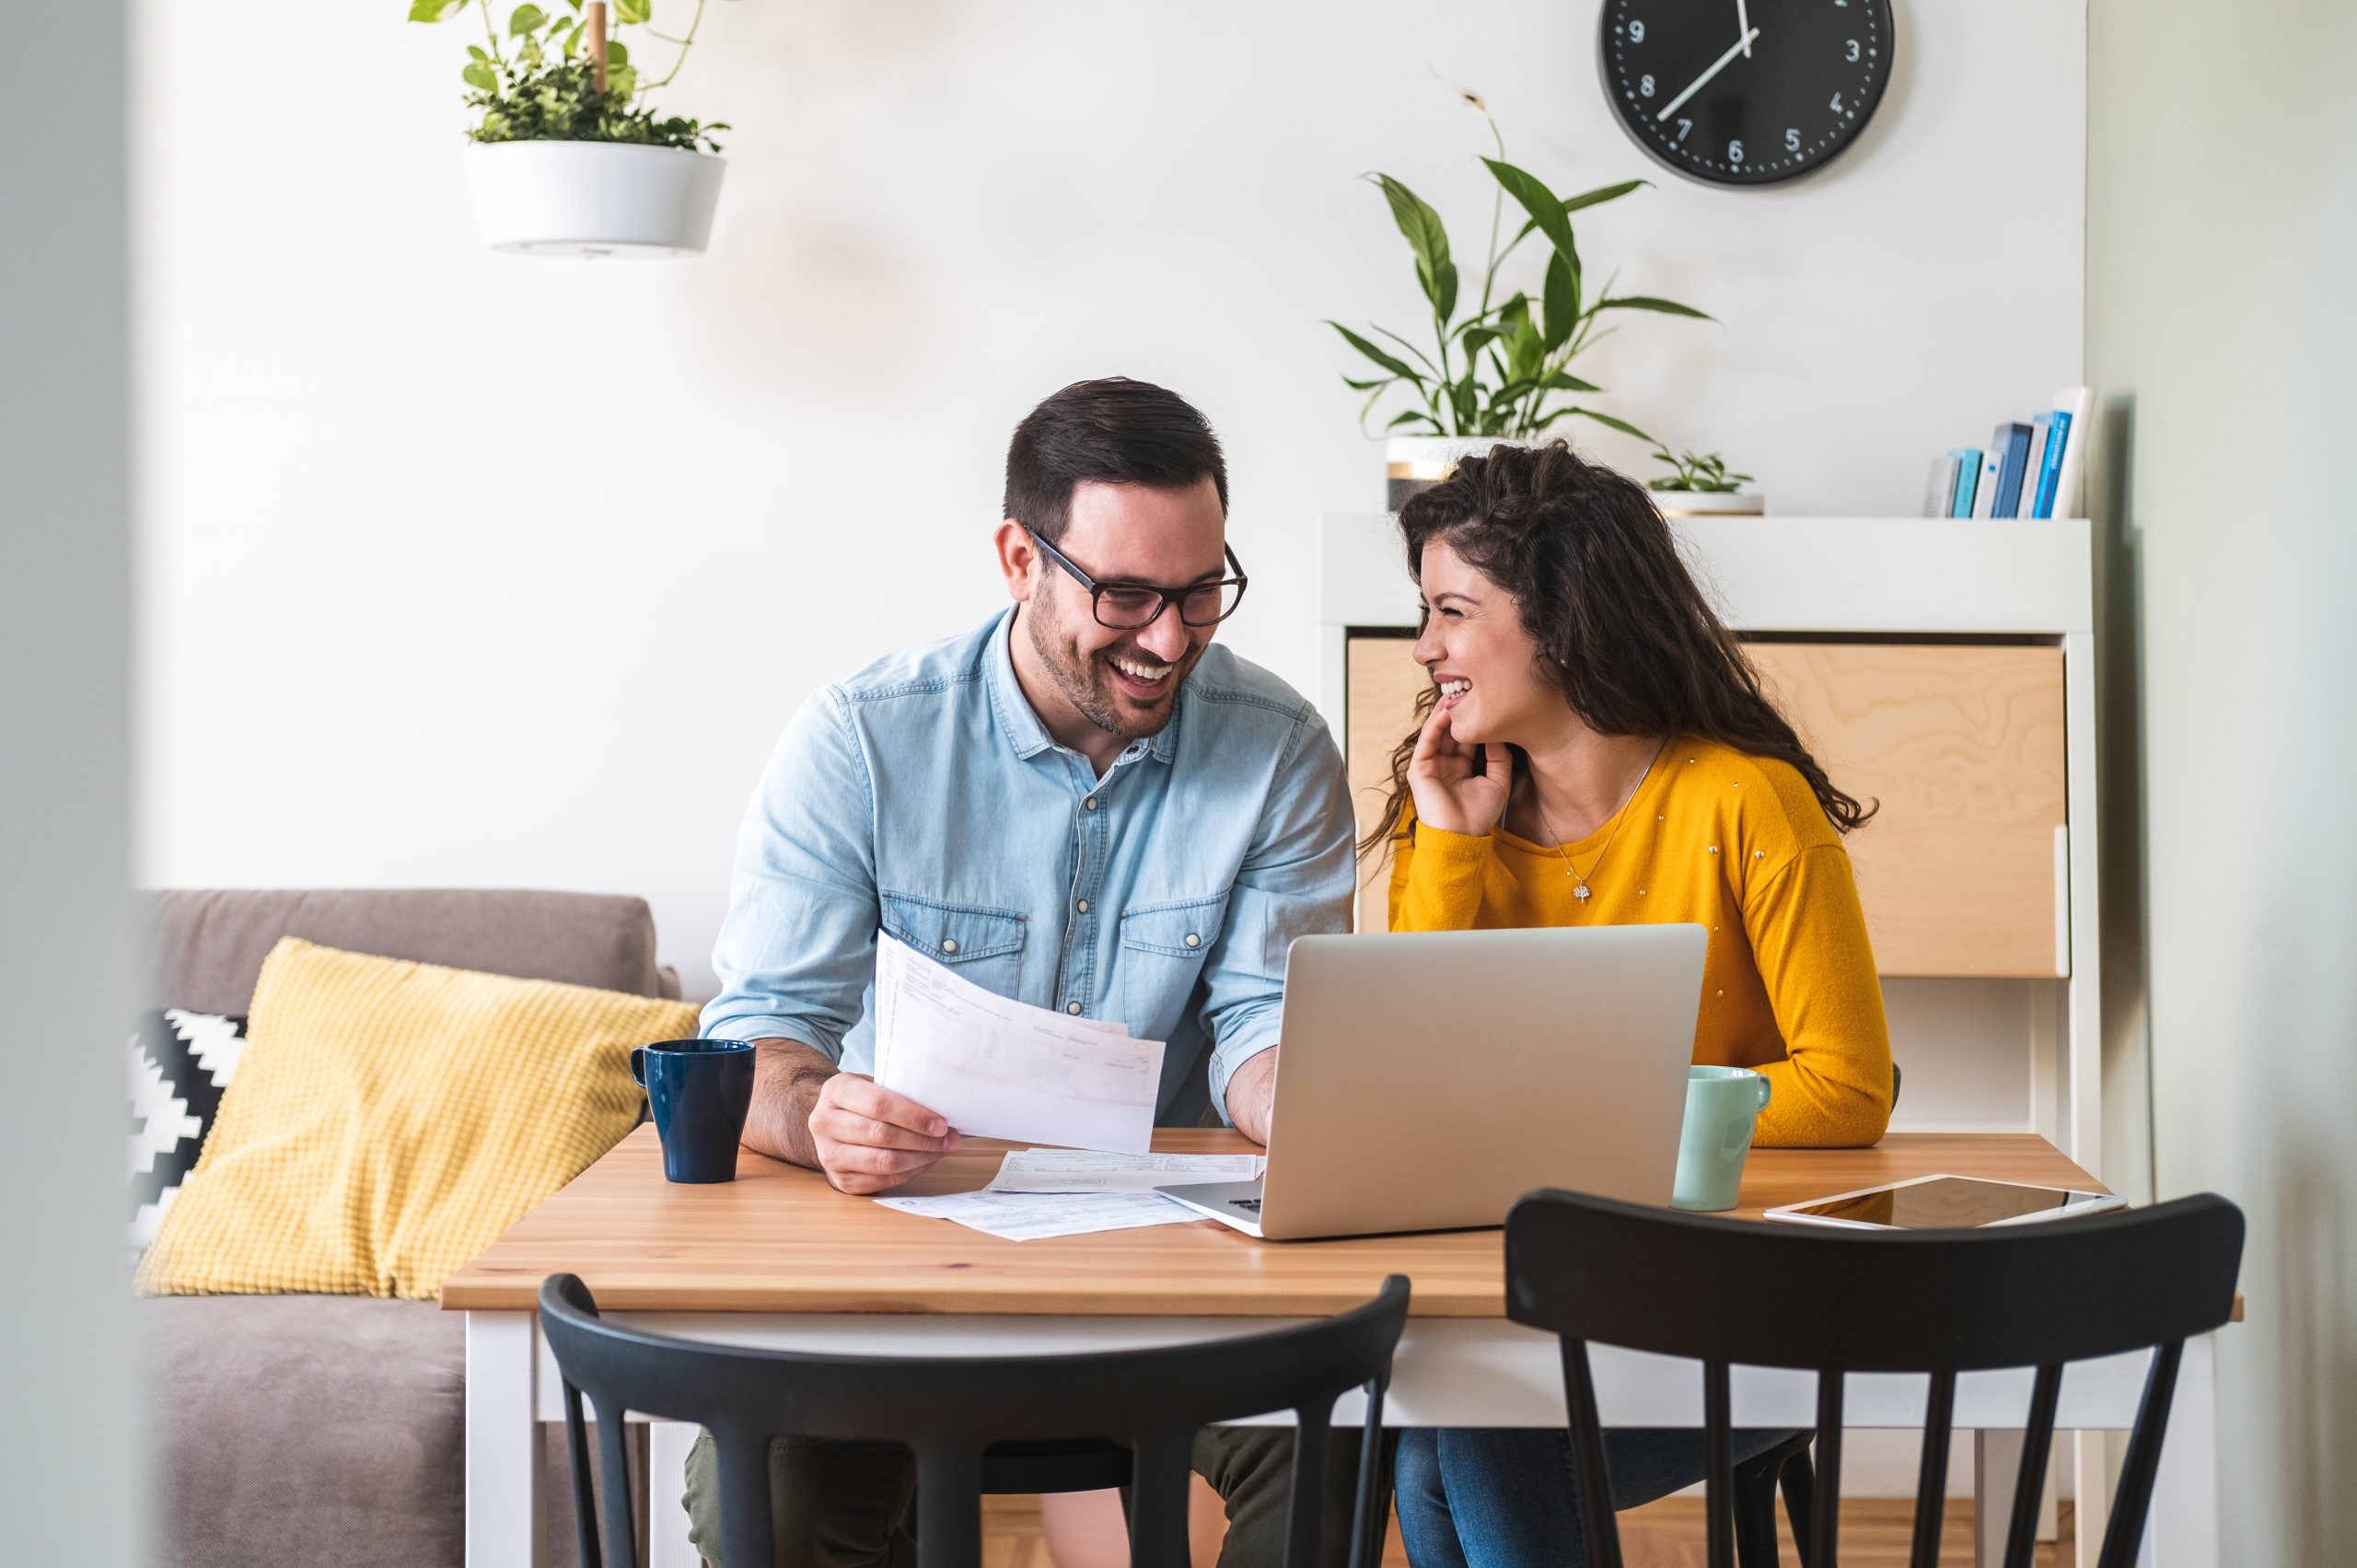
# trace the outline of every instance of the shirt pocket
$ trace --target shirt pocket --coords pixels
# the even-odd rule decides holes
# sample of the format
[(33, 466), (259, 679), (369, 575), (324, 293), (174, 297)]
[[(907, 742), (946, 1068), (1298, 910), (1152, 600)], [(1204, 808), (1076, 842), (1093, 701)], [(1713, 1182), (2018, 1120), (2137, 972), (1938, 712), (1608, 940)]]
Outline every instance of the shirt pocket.
[(1012, 910), (941, 901), (914, 895), (883, 891), (879, 897), (883, 927), (887, 933), (935, 961), (952, 967), (964, 978), (1002, 996), (1017, 997), (1028, 924), (1026, 915)]
[(1151, 1029), (1162, 1035), (1176, 1027), (1194, 989), (1204, 960), (1220, 935), (1228, 896), (1224, 893), (1213, 897), (1136, 907), (1125, 912), (1120, 922), (1124, 1013), (1132, 1031)]

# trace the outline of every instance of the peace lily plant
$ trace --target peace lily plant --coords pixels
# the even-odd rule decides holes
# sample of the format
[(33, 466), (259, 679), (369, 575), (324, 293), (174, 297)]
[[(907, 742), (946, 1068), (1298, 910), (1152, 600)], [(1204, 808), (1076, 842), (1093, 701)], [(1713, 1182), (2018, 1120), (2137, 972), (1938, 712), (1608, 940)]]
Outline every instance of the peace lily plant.
[[(727, 124), (657, 113), (644, 96), (675, 81), (695, 43), (707, 4), (698, 0), (683, 31), (668, 33), (655, 27), (652, 0), (557, 0), (517, 5), (501, 26), (488, 0), (411, 0), (409, 20), (434, 25), (461, 17), (480, 19), (482, 41), (469, 43), (461, 74), (475, 122), (469, 128), (469, 168), (480, 226), (494, 248), (580, 256), (680, 254), (700, 251), (706, 240), (725, 165), (714, 134)], [(644, 74), (624, 32), (676, 51), (660, 76)]]
[[(1459, 88), (1463, 100), (1481, 114), (1498, 155), (1481, 158), (1494, 183), (1489, 238), (1477, 294), (1465, 286), (1446, 229), (1435, 210), (1403, 182), (1380, 171), (1364, 177), (1380, 188), (1411, 254), (1430, 321), (1417, 330), (1423, 342), (1378, 325), (1363, 333), (1334, 320), (1328, 323), (1380, 374), (1342, 378), (1364, 396), (1362, 427), (1387, 399), (1406, 401), (1381, 428), (1390, 438), (1392, 505), (1443, 476), (1458, 458), (1503, 440), (1532, 440), (1567, 418), (1584, 418), (1658, 445), (1650, 435), (1593, 405), (1602, 388), (1573, 372), (1580, 356), (1615, 331), (1620, 314), (1633, 311), (1711, 320), (1703, 311), (1665, 297), (1615, 293), (1613, 275), (1591, 294), (1573, 220), (1574, 214), (1626, 196), (1651, 182), (1633, 179), (1563, 198), (1529, 171), (1507, 160), (1503, 137), (1479, 94)], [(1506, 293), (1503, 273), (1534, 235), (1545, 241), (1547, 257), (1536, 295), (1519, 286)], [(1501, 245), (1508, 201), (1523, 216), (1519, 227)]]

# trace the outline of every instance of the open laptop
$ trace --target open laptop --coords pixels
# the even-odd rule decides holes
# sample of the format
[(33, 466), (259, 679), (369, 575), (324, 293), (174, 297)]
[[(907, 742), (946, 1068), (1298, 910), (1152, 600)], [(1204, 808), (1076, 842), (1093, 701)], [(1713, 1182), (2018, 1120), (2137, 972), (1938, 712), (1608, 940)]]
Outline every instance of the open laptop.
[(1513, 1201), (1535, 1187), (1562, 1187), (1620, 1200), (1666, 1205), (1671, 1198), (1707, 936), (1698, 924), (1302, 936), (1290, 948), (1267, 1167), (1259, 1182), (1164, 1185), (1158, 1191), (1257, 1237), (1285, 1239), (1501, 1225)]

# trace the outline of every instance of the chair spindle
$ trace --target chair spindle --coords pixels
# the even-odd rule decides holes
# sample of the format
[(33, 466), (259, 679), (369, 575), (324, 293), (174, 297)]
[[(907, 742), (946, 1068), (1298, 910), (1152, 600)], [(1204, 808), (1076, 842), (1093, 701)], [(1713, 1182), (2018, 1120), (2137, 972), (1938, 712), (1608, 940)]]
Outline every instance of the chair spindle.
[(1924, 1435), (1916, 1500), (1910, 1568), (1936, 1568), (1939, 1542), (1944, 1528), (1947, 1470), (1952, 1435), (1956, 1376), (1951, 1370), (1932, 1373), (1924, 1419)]
[(1838, 1550), (1840, 1480), (1842, 1451), (1843, 1373), (1836, 1368), (1819, 1371), (1815, 1468), (1815, 1489), (1811, 1503), (1810, 1540), (1807, 1560), (1808, 1568), (1835, 1568)]

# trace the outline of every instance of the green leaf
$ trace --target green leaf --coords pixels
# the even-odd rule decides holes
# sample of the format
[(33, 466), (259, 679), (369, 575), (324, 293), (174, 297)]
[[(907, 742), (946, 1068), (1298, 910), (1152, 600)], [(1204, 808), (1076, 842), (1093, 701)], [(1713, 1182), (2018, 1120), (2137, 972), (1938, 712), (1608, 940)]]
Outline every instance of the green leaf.
[(1479, 354), (1483, 348), (1505, 335), (1499, 330), (1490, 326), (1475, 326), (1464, 331), (1461, 338), (1464, 352), (1469, 356)]
[(1598, 300), (1593, 309), (1598, 311), (1609, 308), (1633, 308), (1669, 314), (1706, 320), (1715, 320), (1713, 317), (1687, 306), (1665, 299), (1649, 296), (1609, 296)]
[(1407, 379), (1422, 389), (1424, 379), (1405, 362), (1390, 354), (1362, 336), (1337, 322), (1329, 319), (1329, 323), (1352, 345), (1367, 357), (1399, 378)]
[(509, 36), (521, 37), (538, 30), (546, 21), (546, 14), (536, 5), (526, 3), (517, 7), (509, 18)]
[(490, 57), (481, 46), (468, 45), (468, 52), (471, 60), (488, 63)]
[(1397, 226), (1415, 254), (1420, 283), (1438, 319), (1445, 320), (1453, 315), (1457, 289), (1457, 277), (1446, 231), (1436, 212), (1402, 183), (1387, 175), (1376, 173), (1367, 176), (1383, 189)]
[(609, 94), (617, 99), (628, 99), (635, 93), (637, 85), (637, 75), (633, 66), (609, 66)]
[(1535, 377), (1545, 352), (1542, 337), (1531, 325), (1526, 314), (1518, 323), (1506, 346), (1508, 373), (1516, 381), (1527, 380)]
[(1559, 369), (1549, 373), (1539, 380), (1539, 385), (1550, 389), (1582, 392), (1595, 392), (1602, 390), (1601, 387)]
[(624, 24), (644, 24), (651, 18), (651, 0), (615, 0), (614, 10), (619, 22)]
[(1343, 379), (1346, 385), (1355, 390), (1368, 391), (1378, 390), (1395, 384), (1399, 377), (1391, 377), (1373, 379), (1362, 380), (1344, 376)]
[(1434, 434), (1442, 434), (1442, 425), (1429, 413), (1421, 410), (1410, 410), (1394, 416), (1383, 428), (1388, 430), (1420, 421), (1430, 426)]
[(1524, 209), (1557, 251), (1576, 273), (1579, 261), (1572, 227), (1562, 202), (1542, 181), (1518, 168), (1502, 160), (1484, 157), (1483, 161), (1504, 189)]
[(438, 23), (467, 5), (468, 0), (412, 0), (407, 19), (415, 23)]
[(469, 64), (462, 72), (462, 78), (469, 85), (485, 93), (496, 93), (499, 86), (493, 69), (488, 64), (479, 60)]
[(1550, 257), (1544, 281), (1543, 309), (1544, 327), (1543, 344), (1550, 354), (1570, 341), (1580, 318), (1580, 282), (1577, 274), (1560, 250)]
[(610, 69), (621, 67), (629, 64), (630, 55), (627, 47), (618, 40), (610, 39), (608, 45), (608, 62)]
[(1589, 419), (1645, 441), (1655, 440), (1650, 435), (1625, 422), (1606, 414), (1586, 408), (1573, 407), (1558, 412)]
[(1567, 214), (1618, 199), (1640, 188), (1649, 186), (1652, 181), (1638, 179), (1596, 189), (1567, 199), (1562, 203), (1562, 210)]
[(563, 54), (569, 59), (577, 54), (581, 50), (586, 31), (586, 22), (575, 25), (566, 35), (562, 45)]

